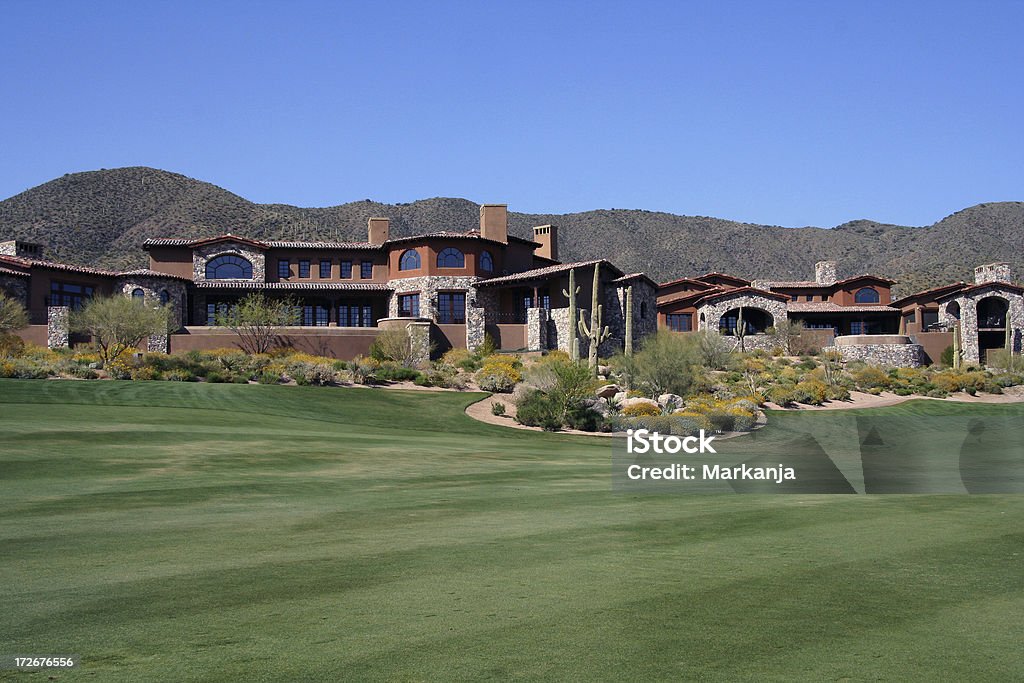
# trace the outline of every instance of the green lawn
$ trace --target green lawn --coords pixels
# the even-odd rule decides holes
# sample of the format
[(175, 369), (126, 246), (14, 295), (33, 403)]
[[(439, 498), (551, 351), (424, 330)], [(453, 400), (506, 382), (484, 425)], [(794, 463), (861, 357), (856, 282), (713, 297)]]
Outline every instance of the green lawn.
[[(0, 653), (75, 653), (85, 657), (80, 670), (39, 674), (0, 671), (0, 680), (225, 681), (544, 679), (897, 680), (1019, 680), (1024, 678), (1024, 496), (613, 495), (608, 441), (503, 429), (474, 422), (461, 413), (475, 395), (295, 387), (113, 382), (0, 380)], [(1024, 406), (966, 407), (915, 401), (890, 410), (894, 414), (963, 415), (965, 410), (1024, 416)], [(758, 438), (765, 445), (795, 420), (829, 420), (827, 413), (776, 415)]]

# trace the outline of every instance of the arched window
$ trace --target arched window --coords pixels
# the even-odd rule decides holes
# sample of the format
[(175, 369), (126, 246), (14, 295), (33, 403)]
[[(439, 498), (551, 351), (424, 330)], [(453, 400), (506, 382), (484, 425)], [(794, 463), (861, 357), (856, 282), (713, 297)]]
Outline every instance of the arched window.
[(493, 272), (494, 269), (493, 258), (490, 252), (485, 250), (481, 253), (479, 261), (479, 270), (486, 272)]
[(253, 275), (253, 268), (251, 263), (246, 259), (236, 255), (227, 254), (216, 257), (207, 262), (205, 271), (207, 280), (216, 279), (252, 279)]
[(438, 255), (437, 260), (437, 266), (440, 268), (463, 268), (465, 265), (465, 258), (463, 253), (457, 249), (451, 247), (443, 249)]
[(170, 299), (170, 295), (166, 289), (160, 291), (159, 296), (159, 301), (161, 305), (167, 305)]
[(417, 250), (409, 249), (402, 253), (399, 262), (399, 271), (414, 270), (421, 268), (421, 261)]
[(143, 289), (139, 288), (135, 288), (131, 294), (133, 300), (140, 301), (144, 301), (145, 297), (145, 293)]
[(877, 290), (870, 287), (866, 287), (857, 291), (855, 295), (855, 303), (880, 303), (880, 296)]

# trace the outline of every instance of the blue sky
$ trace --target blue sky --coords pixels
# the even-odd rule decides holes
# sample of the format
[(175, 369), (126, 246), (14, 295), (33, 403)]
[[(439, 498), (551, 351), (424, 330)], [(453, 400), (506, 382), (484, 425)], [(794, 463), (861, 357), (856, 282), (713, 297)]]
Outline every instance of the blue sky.
[(255, 201), (324, 206), (368, 198), (392, 203), (442, 195), (509, 204), (512, 210), (559, 213), (599, 208), (639, 208), (789, 226), (832, 225), (860, 217), (918, 226), (982, 201), (1024, 200), (1024, 2), (392, 2), (59, 2), (3, 0), (0, 28), (0, 196), (6, 197), (68, 172), (136, 165), (160, 167), (212, 182)]

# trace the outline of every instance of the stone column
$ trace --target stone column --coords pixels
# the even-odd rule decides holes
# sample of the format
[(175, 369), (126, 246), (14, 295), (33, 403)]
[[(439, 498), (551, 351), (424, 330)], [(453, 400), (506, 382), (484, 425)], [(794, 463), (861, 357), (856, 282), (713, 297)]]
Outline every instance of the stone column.
[(548, 343), (547, 336), (549, 313), (547, 309), (541, 308), (532, 308), (527, 310), (527, 349), (530, 351), (541, 351), (548, 348)]
[(415, 352), (415, 364), (430, 362), (430, 333), (431, 323), (427, 321), (415, 321), (408, 324), (407, 329), (410, 336), (411, 344)]
[(47, 309), (47, 321), (48, 347), (52, 349), (57, 348), (67, 348), (69, 345), (69, 315), (70, 309), (66, 306), (49, 306)]

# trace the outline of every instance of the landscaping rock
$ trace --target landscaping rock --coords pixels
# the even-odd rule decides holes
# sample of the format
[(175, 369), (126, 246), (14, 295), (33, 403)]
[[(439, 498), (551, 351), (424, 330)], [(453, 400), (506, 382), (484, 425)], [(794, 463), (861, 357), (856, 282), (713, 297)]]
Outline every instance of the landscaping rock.
[(607, 384), (597, 389), (595, 393), (598, 397), (605, 398), (612, 397), (621, 392), (621, 388), (615, 384)]
[(627, 398), (627, 393), (624, 391), (619, 391), (612, 396), (610, 400), (617, 402), (621, 406), (622, 402)]
[(610, 413), (609, 406), (605, 400), (599, 398), (595, 399), (587, 399), (583, 401), (583, 404), (595, 411), (603, 417), (607, 417)]
[(670, 404), (676, 408), (682, 408), (685, 403), (681, 396), (671, 393), (666, 393), (658, 396), (657, 403), (663, 407), (669, 407)]
[(621, 408), (624, 409), (630, 406), (639, 405), (648, 405), (660, 411), (661, 407), (656, 401), (648, 398), (638, 397), (632, 398), (624, 398), (621, 403)]

